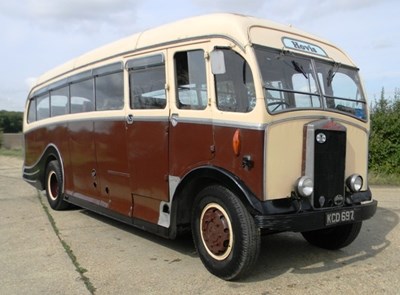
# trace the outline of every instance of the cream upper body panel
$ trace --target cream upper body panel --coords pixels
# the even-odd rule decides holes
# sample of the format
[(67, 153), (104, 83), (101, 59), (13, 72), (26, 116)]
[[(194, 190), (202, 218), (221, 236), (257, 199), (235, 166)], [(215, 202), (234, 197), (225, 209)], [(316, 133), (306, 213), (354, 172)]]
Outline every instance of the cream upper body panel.
[[(141, 32), (96, 49), (78, 57), (46, 73), (38, 78), (33, 90), (42, 85), (53, 82), (59, 77), (73, 71), (76, 72), (86, 69), (95, 63), (112, 59), (119, 56), (126, 56), (138, 50), (144, 50), (151, 47), (172, 47), (174, 43), (178, 43), (187, 40), (199, 38), (222, 37), (232, 40), (236, 44), (243, 49), (254, 44), (258, 44), (279, 49), (283, 48), (282, 38), (289, 37), (315, 43), (325, 51), (327, 56), (324, 58), (348, 65), (355, 66), (348, 56), (339, 49), (324, 40), (288, 26), (275, 23), (271, 21), (246, 16), (231, 14), (212, 14), (208, 15), (195, 17), (179, 21)], [(307, 51), (302, 50), (302, 54), (307, 54)]]

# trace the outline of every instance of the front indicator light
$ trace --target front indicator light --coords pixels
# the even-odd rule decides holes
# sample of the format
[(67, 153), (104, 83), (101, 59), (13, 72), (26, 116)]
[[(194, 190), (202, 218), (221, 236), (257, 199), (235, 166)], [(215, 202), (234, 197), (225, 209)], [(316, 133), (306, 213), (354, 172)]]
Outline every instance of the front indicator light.
[(298, 194), (302, 196), (303, 197), (308, 197), (312, 195), (313, 191), (313, 183), (312, 179), (306, 176), (303, 176), (299, 178), (296, 183), (296, 187)]
[(347, 178), (346, 183), (347, 187), (349, 188), (351, 192), (356, 192), (360, 191), (363, 186), (363, 179), (360, 175), (356, 174), (353, 174)]

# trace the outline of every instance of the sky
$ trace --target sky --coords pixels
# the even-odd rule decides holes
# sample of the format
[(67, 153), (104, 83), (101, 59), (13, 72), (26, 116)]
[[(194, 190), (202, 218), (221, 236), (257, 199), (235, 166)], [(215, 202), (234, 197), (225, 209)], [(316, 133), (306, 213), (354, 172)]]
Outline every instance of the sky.
[(379, 98), (383, 86), (386, 98), (393, 98), (396, 89), (400, 87), (400, 1), (395, 0), (225, 0), (36, 0), (2, 0), (0, 4), (0, 66), (0, 110), (23, 111), (30, 86), (36, 77), (51, 69), (95, 48), (138, 32), (166, 23), (193, 16), (219, 12), (228, 12), (244, 14), (272, 20), (279, 23), (292, 26), (330, 41), (345, 51), (359, 67), (369, 101), (372, 102)]

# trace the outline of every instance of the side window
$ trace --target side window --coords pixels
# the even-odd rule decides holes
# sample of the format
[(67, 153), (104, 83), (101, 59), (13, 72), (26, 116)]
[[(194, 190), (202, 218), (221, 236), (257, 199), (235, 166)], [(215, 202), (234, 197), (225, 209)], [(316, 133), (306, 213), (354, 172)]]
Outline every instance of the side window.
[(28, 123), (35, 122), (36, 120), (36, 99), (31, 99), (30, 102), (28, 112)]
[(71, 113), (89, 112), (94, 110), (93, 83), (93, 79), (88, 79), (90, 80), (85, 80), (80, 82), (74, 83), (70, 85), (71, 105)]
[(96, 77), (95, 80), (96, 106), (96, 110), (120, 110), (123, 108), (124, 100), (123, 77), (123, 72), (119, 72), (110, 74)]
[(216, 74), (215, 77), (216, 88), (217, 106), (219, 110), (233, 112), (249, 112), (254, 109), (256, 100), (255, 97), (255, 91), (252, 72), (247, 62), (237, 53), (228, 49), (223, 49), (222, 51), (224, 56), (225, 64), (225, 74)]
[(62, 88), (61, 88), (50, 92), (51, 100), (51, 116), (53, 117), (61, 115), (68, 114), (69, 112), (69, 106), (68, 102), (69, 92), (69, 87), (67, 86)]
[(48, 93), (45, 94), (36, 98), (36, 108), (37, 120), (45, 119), (50, 117), (50, 99)]
[(130, 73), (130, 86), (131, 108), (136, 109), (164, 109), (166, 105), (165, 82), (165, 69), (164, 65), (162, 66), (155, 67), (139, 70), (135, 70)]
[(181, 109), (185, 109), (202, 110), (206, 108), (208, 103), (207, 94), (206, 72), (204, 54), (204, 50), (195, 50), (193, 51), (179, 52), (174, 55), (175, 64), (177, 89), (177, 107)]

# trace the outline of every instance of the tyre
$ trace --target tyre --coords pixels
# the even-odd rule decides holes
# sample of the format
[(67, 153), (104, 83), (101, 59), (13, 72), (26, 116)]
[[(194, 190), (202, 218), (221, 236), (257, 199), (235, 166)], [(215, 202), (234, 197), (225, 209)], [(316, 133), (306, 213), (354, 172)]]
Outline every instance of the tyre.
[(237, 279), (246, 275), (255, 263), (258, 257), (260, 249), (260, 237), (259, 230), (255, 227), (254, 220), (238, 197), (232, 192), (224, 187), (218, 185), (214, 185), (205, 188), (200, 192), (196, 198), (193, 210), (192, 219), (192, 231), (194, 243), (201, 260), (206, 268), (213, 274), (223, 279), (228, 280)]
[(59, 163), (56, 159), (48, 163), (46, 171), (46, 183), (45, 183), (47, 199), (51, 208), (55, 210), (63, 210), (68, 208), (69, 204), (63, 198), (64, 195), (63, 190), (63, 178), (61, 168)]
[(336, 250), (347, 246), (353, 242), (357, 237), (360, 231), (362, 226), (362, 222), (357, 222), (357, 223), (342, 225), (331, 228), (324, 229), (306, 232), (302, 232), (303, 237), (311, 244), (318, 247), (331, 250)]

